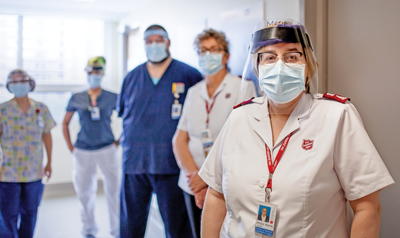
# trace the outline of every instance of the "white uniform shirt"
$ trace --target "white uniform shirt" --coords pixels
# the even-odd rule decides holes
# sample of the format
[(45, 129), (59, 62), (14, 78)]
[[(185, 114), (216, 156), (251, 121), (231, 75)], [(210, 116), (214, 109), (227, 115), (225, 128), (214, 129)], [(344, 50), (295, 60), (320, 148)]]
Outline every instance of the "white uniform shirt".
[[(332, 100), (323, 98), (320, 94), (316, 95), (304, 94), (290, 116), (277, 140), (276, 145), (272, 146), (272, 137), (267, 100), (263, 98), (255, 98), (252, 103), (233, 110), (202, 167), (199, 174), (204, 181), (215, 190), (224, 194), (227, 212), (221, 231), (221, 237), (255, 237), (255, 226), (259, 204), (265, 200), (265, 188), (269, 175), (266, 156), (265, 143), (270, 148), (275, 159), (284, 138), (292, 132), (294, 132), (274, 173), (272, 185), (271, 203), (278, 206), (274, 238), (305, 237), (333, 237), (349, 237), (349, 229), (345, 212), (346, 200), (355, 200), (393, 184), (394, 182), (364, 128), (360, 117), (354, 106), (348, 100), (345, 104)], [(311, 147), (305, 140), (313, 141)]]
[[(234, 106), (241, 102), (243, 98), (249, 99), (252, 97), (256, 96), (254, 84), (250, 81), (246, 81), (248, 85), (246, 88), (245, 96), (241, 97), (241, 79), (228, 73), (227, 73), (219, 86), (216, 90), (211, 98), (208, 95), (205, 79), (191, 87), (188, 91), (180, 120), (177, 129), (188, 132), (190, 140), (188, 144), (189, 150), (198, 168), (200, 168), (205, 159), (202, 141), (202, 133), (206, 128), (207, 113), (206, 108), (206, 100), (210, 108), (216, 95), (218, 95), (212, 108), (209, 115), (209, 126), (214, 142), (217, 137), (226, 120), (233, 109)], [(188, 185), (188, 179), (182, 170), (181, 171), (178, 184), (184, 191), (190, 194), (193, 194)]]

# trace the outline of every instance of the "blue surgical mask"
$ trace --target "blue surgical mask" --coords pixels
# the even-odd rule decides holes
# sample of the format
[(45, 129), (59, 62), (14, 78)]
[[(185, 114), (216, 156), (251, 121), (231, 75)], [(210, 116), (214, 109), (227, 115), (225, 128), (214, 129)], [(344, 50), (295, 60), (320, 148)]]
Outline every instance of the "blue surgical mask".
[(100, 87), (103, 75), (99, 74), (89, 74), (87, 79), (90, 86), (90, 88), (96, 88)]
[(145, 47), (146, 55), (149, 61), (152, 62), (156, 62), (154, 63), (160, 62), (164, 60), (169, 56), (167, 51), (166, 49), (167, 43), (154, 43), (150, 44), (146, 44)]
[(30, 90), (31, 87), (29, 82), (24, 82), (22, 83), (9, 83), (8, 87), (11, 92), (16, 96), (14, 97), (21, 98), (27, 95)]
[(277, 103), (281, 104), (289, 102), (295, 99), (305, 88), (305, 65), (293, 64), (286, 64), (281, 60), (273, 64), (269, 65), (263, 65), (259, 66), (259, 74), (260, 86), (270, 99)]
[(222, 63), (223, 53), (210, 53), (208, 50), (204, 55), (200, 55), (199, 60), (199, 65), (202, 71), (207, 75), (213, 75), (220, 71), (223, 67)]

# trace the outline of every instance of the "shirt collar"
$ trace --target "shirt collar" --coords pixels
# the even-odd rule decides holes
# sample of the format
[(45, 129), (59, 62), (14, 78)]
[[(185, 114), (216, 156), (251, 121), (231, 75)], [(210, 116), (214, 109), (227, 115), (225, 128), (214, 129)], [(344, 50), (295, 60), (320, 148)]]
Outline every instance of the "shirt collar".
[(229, 76), (229, 73), (226, 73), (223, 79), (218, 87), (214, 93), (211, 98), (209, 97), (207, 89), (207, 84), (205, 79), (203, 85), (202, 83), (200, 94), (203, 99), (207, 100), (207, 101), (212, 99), (219, 93), (223, 91), (228, 81)]
[[(310, 94), (304, 93), (295, 108), (292, 112), (290, 116), (280, 134), (275, 144), (275, 146), (279, 145), (280, 143), (286, 136), (300, 128), (299, 120), (309, 115), (313, 100), (312, 96)], [(270, 122), (267, 97), (253, 99), (253, 102), (258, 103), (262, 103), (258, 109), (254, 114), (255, 121), (257, 121), (254, 126), (254, 129), (264, 141), (268, 146), (269, 148), (273, 148), (271, 125)]]

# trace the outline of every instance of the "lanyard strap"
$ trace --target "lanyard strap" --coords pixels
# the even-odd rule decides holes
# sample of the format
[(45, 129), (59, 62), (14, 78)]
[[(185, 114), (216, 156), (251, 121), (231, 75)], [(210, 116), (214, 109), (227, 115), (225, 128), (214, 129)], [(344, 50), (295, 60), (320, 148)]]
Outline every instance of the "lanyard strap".
[(268, 163), (269, 177), (266, 189), (269, 188), (272, 192), (272, 177), (281, 159), (284, 152), (291, 137), (293, 133), (292, 131), (286, 138), (285, 138), (281, 146), (275, 159), (273, 163), (272, 164), (272, 159), (271, 152), (267, 145), (265, 143), (267, 161)]
[(221, 91), (217, 93), (214, 98), (212, 104), (211, 102), (210, 108), (208, 102), (209, 101), (205, 100), (206, 106), (207, 118), (206, 123), (208, 128), (209, 119), (209, 115), (213, 107), (217, 97), (220, 93)]

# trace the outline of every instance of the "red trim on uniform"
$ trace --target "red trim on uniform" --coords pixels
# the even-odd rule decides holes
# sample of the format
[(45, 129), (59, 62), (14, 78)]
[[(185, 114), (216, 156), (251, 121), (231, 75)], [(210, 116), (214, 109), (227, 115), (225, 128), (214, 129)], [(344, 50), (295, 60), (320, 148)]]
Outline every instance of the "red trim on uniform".
[(250, 99), (240, 103), (232, 108), (235, 109), (239, 107), (244, 105), (254, 103), (251, 101), (255, 98), (253, 97)]
[(342, 103), (344, 103), (348, 100), (350, 100), (350, 98), (344, 97), (337, 94), (326, 93), (324, 94), (323, 95), (324, 98), (333, 99)]

